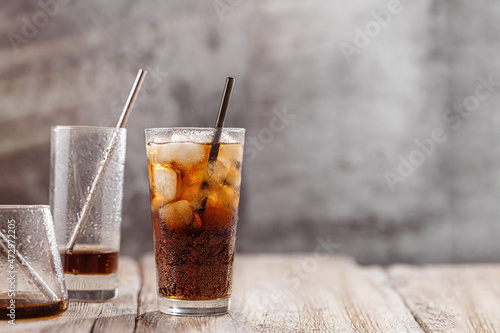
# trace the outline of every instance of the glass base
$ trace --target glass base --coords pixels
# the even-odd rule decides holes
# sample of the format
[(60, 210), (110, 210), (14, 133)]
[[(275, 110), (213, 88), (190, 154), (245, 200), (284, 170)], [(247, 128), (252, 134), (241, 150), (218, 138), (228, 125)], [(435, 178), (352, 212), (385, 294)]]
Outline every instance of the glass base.
[(69, 298), (70, 301), (94, 301), (96, 302), (110, 300), (116, 298), (118, 293), (118, 275), (115, 273), (107, 275), (65, 274), (65, 280)]
[(174, 299), (168, 298), (158, 295), (158, 305), (161, 312), (172, 315), (187, 316), (197, 316), (218, 315), (227, 313), (230, 307), (230, 296), (213, 300), (204, 300), (198, 301)]

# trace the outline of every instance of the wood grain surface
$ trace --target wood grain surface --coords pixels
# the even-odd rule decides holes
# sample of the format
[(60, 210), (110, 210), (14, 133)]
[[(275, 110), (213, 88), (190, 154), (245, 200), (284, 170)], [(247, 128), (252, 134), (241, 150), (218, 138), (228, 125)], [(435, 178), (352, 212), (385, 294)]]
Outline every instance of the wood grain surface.
[(153, 254), (146, 255), (139, 262), (127, 257), (120, 258), (120, 286), (119, 297), (113, 301), (98, 303), (71, 302), (67, 312), (56, 318), (43, 320), (17, 321), (14, 328), (5, 321), (0, 322), (0, 332), (180, 332), (327, 332), (354, 333), (483, 332), (487, 333), (500, 332), (500, 285), (497, 281), (500, 276), (500, 265), (427, 266), (423, 267), (400, 265), (385, 268), (380, 266), (360, 266), (349, 257), (332, 256), (315, 253), (304, 255), (236, 255), (231, 309), (227, 315), (203, 317), (182, 317), (166, 315), (159, 311), (156, 302), (156, 282)]
[(235, 269), (232, 316), (246, 332), (404, 332), (408, 328), (421, 330), (400, 298), (390, 287), (385, 272), (379, 267), (360, 268), (348, 257), (329, 257), (309, 255), (277, 256), (261, 255), (259, 256), (241, 256), (237, 258)]
[(425, 332), (464, 332), (471, 333), (480, 332), (489, 333), (500, 332), (500, 267), (492, 265), (431, 266), (419, 267), (398, 265), (390, 268), (389, 273), (395, 287), (404, 299), (407, 305)]

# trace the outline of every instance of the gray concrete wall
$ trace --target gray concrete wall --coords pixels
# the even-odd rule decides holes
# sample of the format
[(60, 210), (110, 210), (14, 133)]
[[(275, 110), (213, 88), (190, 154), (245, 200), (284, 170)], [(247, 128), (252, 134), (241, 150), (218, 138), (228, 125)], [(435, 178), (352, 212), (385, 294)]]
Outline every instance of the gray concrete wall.
[[(139, 67), (151, 71), (129, 123), (123, 223), (123, 252), (134, 255), (152, 250), (146, 163), (143, 128), (161, 126), (212, 126), (226, 75), (238, 78), (226, 125), (247, 128), (247, 139), (238, 240), (239, 251), (310, 251), (329, 239), (337, 244), (334, 251), (354, 255), (360, 262), (422, 262), (499, 261), (500, 206), (496, 203), (500, 196), (499, 95), (500, 68), (496, 57), (500, 50), (498, 22), (500, 7), (495, 1), (407, 0), (313, 1), (251, 0), (112, 2), (41, 1), (58, 6), (0, 0), (0, 203), (48, 203), (50, 127), (57, 124), (92, 125), (114, 125)], [(402, 166), (401, 158), (417, 166)]]

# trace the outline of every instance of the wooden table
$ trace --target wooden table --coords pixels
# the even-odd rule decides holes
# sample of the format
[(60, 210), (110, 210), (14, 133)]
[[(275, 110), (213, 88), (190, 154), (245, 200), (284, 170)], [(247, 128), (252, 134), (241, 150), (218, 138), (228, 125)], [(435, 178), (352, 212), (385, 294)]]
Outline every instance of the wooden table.
[(237, 255), (235, 261), (234, 283), (231, 309), (228, 315), (207, 317), (179, 317), (162, 314), (157, 310), (155, 290), (155, 274), (153, 256), (148, 254), (139, 262), (127, 257), (120, 258), (120, 296), (112, 301), (100, 303), (71, 302), (67, 312), (56, 318), (48, 320), (18, 321), (14, 327), (1, 320), (0, 332), (117, 332), (121, 333), (132, 332), (385, 332), (500, 332), (500, 265), (437, 265), (420, 267), (404, 265), (361, 267), (350, 258), (315, 254), (302, 255)]

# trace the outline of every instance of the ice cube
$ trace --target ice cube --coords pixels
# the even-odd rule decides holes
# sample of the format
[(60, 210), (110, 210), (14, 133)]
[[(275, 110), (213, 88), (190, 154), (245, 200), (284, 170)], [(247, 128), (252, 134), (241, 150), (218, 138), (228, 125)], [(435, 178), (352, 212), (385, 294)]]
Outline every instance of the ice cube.
[(156, 165), (152, 167), (152, 185), (154, 189), (154, 193), (155, 197), (159, 199), (159, 204), (165, 204), (175, 200), (179, 183), (178, 181), (179, 175), (173, 168)]
[(176, 152), (175, 162), (184, 166), (188, 167), (201, 162), (206, 158), (206, 151), (204, 146), (200, 144), (190, 143), (181, 143), (183, 144), (178, 144)]
[(241, 162), (242, 160), (243, 152), (243, 148), (241, 144), (221, 144), (219, 151), (219, 156), (221, 160), (225, 160), (230, 162), (232, 163)]
[[(192, 225), (195, 219), (193, 211), (191, 207), (190, 203), (185, 200), (180, 200), (169, 204), (159, 209), (159, 215), (166, 224), (168, 228), (174, 230), (174, 229), (183, 228)], [(197, 222), (193, 224), (196, 226)]]
[(230, 210), (235, 210), (238, 208), (239, 200), (239, 192), (232, 187), (230, 186), (221, 186), (221, 187), (218, 194), (219, 204), (221, 204), (226, 208)]
[(183, 143), (169, 143), (162, 146), (158, 153), (158, 160), (164, 163), (169, 163), (174, 162), (182, 168), (186, 169), (194, 165), (199, 163), (206, 158), (206, 153), (203, 145), (194, 143), (185, 142)]
[(225, 182), (235, 188), (238, 188), (241, 184), (241, 175), (239, 170), (237, 166), (233, 164), (230, 168), (229, 167), (228, 173), (225, 179)]
[(200, 162), (207, 157), (203, 145), (189, 142), (184, 142), (182, 143), (173, 143), (151, 144), (147, 146), (147, 155), (151, 163), (156, 164), (167, 164), (173, 162), (175, 162), (184, 168), (188, 168), (191, 166)]
[(207, 170), (207, 177), (206, 181), (210, 183), (217, 184), (222, 184), (226, 178), (228, 174), (231, 164), (226, 160), (219, 160), (219, 159), (214, 163), (210, 163)]

